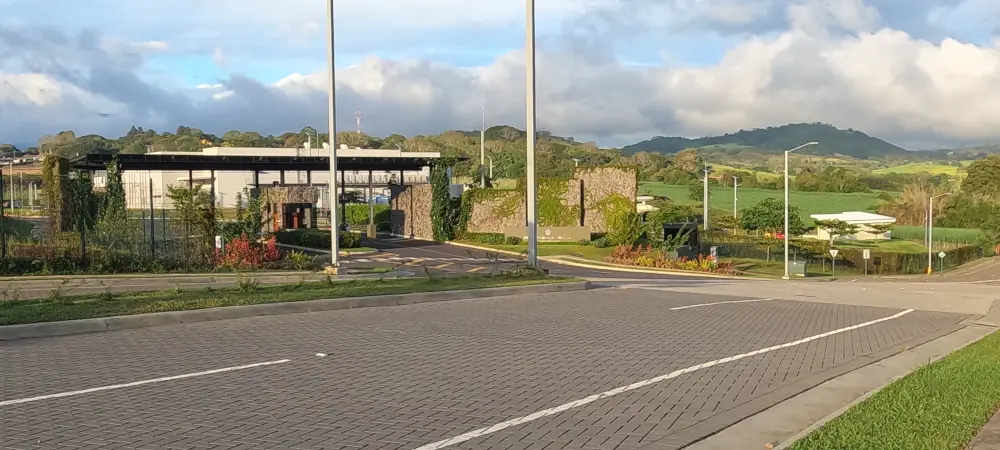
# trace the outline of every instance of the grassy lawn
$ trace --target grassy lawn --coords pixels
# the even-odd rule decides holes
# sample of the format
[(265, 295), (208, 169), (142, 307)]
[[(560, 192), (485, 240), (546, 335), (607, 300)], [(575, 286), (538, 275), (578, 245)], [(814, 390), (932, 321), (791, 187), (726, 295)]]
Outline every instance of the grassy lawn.
[[(551, 244), (539, 243), (538, 248), (539, 256), (576, 256), (596, 260), (602, 260), (614, 250), (613, 248), (600, 248), (576, 244)], [(514, 245), (496, 244), (486, 244), (474, 242), (464, 242), (466, 244), (520, 253), (525, 253), (527, 250), (527, 244)]]
[(0, 325), (9, 325), (173, 311), (192, 310), (219, 307), (381, 295), (475, 289), (495, 287), (531, 285), (577, 281), (573, 279), (526, 275), (522, 276), (473, 276), (435, 279), (419, 278), (409, 278), (388, 280), (365, 280), (341, 282), (316, 282), (274, 286), (254, 286), (252, 282), (246, 282), (242, 288), (209, 289), (188, 291), (178, 290), (114, 294), (110, 293), (31, 300), (0, 301)]
[(964, 448), (1000, 405), (1000, 333), (995, 333), (933, 364), (924, 367), (891, 385), (791, 446), (789, 450), (821, 450), (836, 449), (869, 450), (919, 449), (926, 450), (955, 450)]
[(874, 251), (904, 253), (926, 253), (928, 248), (920, 243), (907, 240), (895, 239), (878, 242), (870, 241), (836, 241), (835, 248), (846, 248), (869, 249)]
[[(939, 163), (927, 162), (922, 163), (911, 163), (887, 168), (879, 169), (872, 171), (874, 175), (880, 175), (892, 173), (905, 174), (917, 174), (921, 173), (938, 174), (947, 174), (953, 176), (963, 176), (964, 172), (960, 168)], [(963, 166), (967, 166), (971, 161), (962, 161)]]
[[(807, 217), (812, 214), (833, 213), (839, 213), (849, 211), (867, 211), (879, 203), (878, 193), (835, 193), (790, 191), (790, 204), (799, 207), (803, 215), (802, 219), (809, 223), (813, 222)], [(700, 203), (688, 198), (689, 186), (668, 185), (658, 182), (641, 182), (639, 189), (639, 195), (649, 193), (668, 197), (678, 204), (696, 204)], [(738, 208), (742, 209), (753, 205), (766, 198), (783, 199), (783, 191), (753, 188), (739, 188), (738, 193)], [(731, 211), (733, 206), (733, 188), (714, 186), (710, 189), (710, 206), (714, 209), (720, 209)]]
[[(977, 229), (935, 227), (933, 231), (933, 237), (935, 242), (944, 242), (962, 244), (978, 244), (983, 239), (983, 234), (981, 230)], [(899, 239), (922, 242), (925, 238), (926, 230), (924, 226), (897, 226), (892, 229), (892, 238)]]

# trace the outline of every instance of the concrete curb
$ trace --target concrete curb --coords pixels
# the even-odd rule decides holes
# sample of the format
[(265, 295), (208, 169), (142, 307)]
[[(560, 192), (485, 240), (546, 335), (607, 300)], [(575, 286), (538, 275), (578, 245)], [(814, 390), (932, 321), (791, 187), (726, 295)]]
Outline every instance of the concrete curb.
[[(328, 254), (331, 252), (329, 250), (319, 249), (307, 247), (298, 246), (287, 244), (276, 244), (277, 247), (303, 251), (315, 252), (316, 253)], [(374, 249), (370, 251), (356, 252), (351, 252), (339, 251), (337, 256), (342, 256), (365, 255), (378, 253), (381, 251), (377, 249)]]
[(224, 307), (172, 312), (166, 312), (18, 325), (0, 326), (0, 341), (60, 336), (141, 328), (261, 316), (373, 307), (407, 305), (421, 303), (459, 300), (527, 294), (569, 292), (591, 289), (591, 284), (587, 281), (546, 284), (434, 292), (330, 299)]
[(660, 269), (634, 268), (620, 265), (600, 264), (591, 264), (570, 259), (562, 258), (548, 258), (543, 261), (559, 264), (590, 269), (634, 273), (654, 274), (689, 277), (740, 280), (766, 280), (768, 279), (743, 276), (724, 275), (695, 272), (664, 270)]
[[(867, 400), (887, 387), (914, 372), (921, 367), (914, 367), (899, 374), (871, 389), (842, 407), (773, 447), (773, 450), (785, 450), (814, 432), (851, 409)], [(922, 366), (930, 365), (937, 362), (951, 354), (977, 342), (995, 332), (995, 327), (983, 326), (987, 331), (975, 338), (953, 348), (950, 351), (935, 355), (927, 359)], [(922, 345), (926, 345), (938, 340), (943, 339), (968, 327), (963, 328), (923, 343), (913, 348), (918, 349)], [(877, 362), (885, 365), (886, 358)]]
[[(447, 241), (446, 244), (458, 247), (471, 249), (489, 252), (494, 253), (503, 254), (512, 256), (525, 257), (525, 254), (511, 251), (496, 249), (488, 247), (469, 244), (451, 241)], [(541, 260), (545, 261), (549, 260), (546, 258), (540, 258)]]
[[(770, 279), (765, 278), (746, 276), (735, 276), (682, 271), (676, 271), (657, 269), (636, 268), (618, 265), (604, 264), (591, 264), (586, 262), (582, 262), (562, 256), (539, 257), (541, 261), (557, 264), (583, 268), (633, 273), (669, 275), (705, 278), (712, 278), (742, 280), (755, 279)], [(447, 244), (460, 247), (515, 256), (524, 257), (524, 253), (519, 253), (462, 243), (452, 242), (447, 242)]]
[(189, 273), (148, 273), (114, 274), (76, 275), (32, 275), (22, 276), (0, 277), (0, 282), (6, 282), (15, 281), (22, 282), (35, 280), (39, 281), (54, 280), (73, 280), (82, 279), (86, 280), (97, 279), (130, 279), (153, 278), (201, 278), (246, 276), (259, 277), (286, 276), (299, 276), (319, 273), (314, 271), (279, 271), (257, 272), (248, 271), (239, 273), (231, 272)]

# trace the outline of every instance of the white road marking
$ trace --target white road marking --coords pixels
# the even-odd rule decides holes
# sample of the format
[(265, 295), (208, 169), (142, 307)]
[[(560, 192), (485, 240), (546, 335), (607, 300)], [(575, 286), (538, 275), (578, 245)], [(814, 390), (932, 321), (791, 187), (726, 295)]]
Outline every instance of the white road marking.
[(682, 369), (650, 379), (640, 381), (557, 406), (503, 422), (487, 427), (478, 429), (447, 439), (435, 442), (418, 447), (414, 450), (437, 450), (525, 423), (545, 417), (550, 416), (600, 400), (667, 380), (673, 379), (685, 374), (753, 356), (799, 345), (830, 336), (902, 317), (915, 310), (909, 309), (894, 315), (831, 331), (790, 342), (708, 362)]
[(740, 300), (730, 301), (725, 301), (710, 303), (690, 305), (678, 307), (670, 308), (670, 310), (681, 310), (700, 307), (718, 305), (724, 304), (747, 303), (775, 300), (772, 298), (763, 298), (761, 299)]
[(45, 400), (79, 395), (97, 392), (120, 389), (144, 385), (177, 380), (234, 371), (279, 364), (290, 362), (292, 360), (286, 359), (281, 360), (270, 361), (198, 372), (139, 381), (129, 383), (96, 387), (82, 390), (65, 392), (25, 398), (0, 401), (0, 407)]

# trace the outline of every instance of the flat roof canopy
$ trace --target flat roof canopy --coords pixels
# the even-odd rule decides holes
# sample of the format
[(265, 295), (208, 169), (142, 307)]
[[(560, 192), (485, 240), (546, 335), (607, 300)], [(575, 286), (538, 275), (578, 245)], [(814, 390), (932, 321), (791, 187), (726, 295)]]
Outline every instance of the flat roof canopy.
[[(70, 159), (70, 167), (79, 170), (102, 171), (117, 156), (120, 169), (124, 171), (151, 170), (178, 171), (208, 170), (223, 171), (329, 171), (329, 156), (259, 156), (237, 155), (206, 155), (202, 153), (178, 154), (87, 154)], [(352, 156), (337, 157), (338, 170), (347, 171), (417, 171), (434, 164), (437, 158), (415, 157)]]

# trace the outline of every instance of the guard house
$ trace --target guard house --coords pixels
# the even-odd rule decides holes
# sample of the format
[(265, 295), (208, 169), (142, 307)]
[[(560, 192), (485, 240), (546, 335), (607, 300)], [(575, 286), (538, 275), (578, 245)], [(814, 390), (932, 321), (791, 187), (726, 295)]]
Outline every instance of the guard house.
[[(134, 209), (172, 209), (173, 205), (167, 194), (169, 186), (201, 187), (210, 193), (214, 208), (235, 208), (238, 195), (247, 190), (254, 196), (266, 195), (272, 231), (287, 228), (318, 228), (318, 212), (329, 212), (330, 198), (329, 149), (235, 148), (208, 148), (200, 152), (157, 152), (145, 154), (86, 154), (70, 160), (71, 169), (92, 172), (95, 188), (106, 184), (106, 166), (117, 156), (128, 207)], [(429, 168), (441, 155), (436, 152), (408, 152), (394, 150), (347, 148), (343, 145), (337, 152), (338, 174), (338, 196), (343, 206), (346, 192), (359, 191), (373, 208), (377, 190), (392, 185), (429, 183)], [(373, 214), (370, 214), (370, 232), (374, 234)]]

